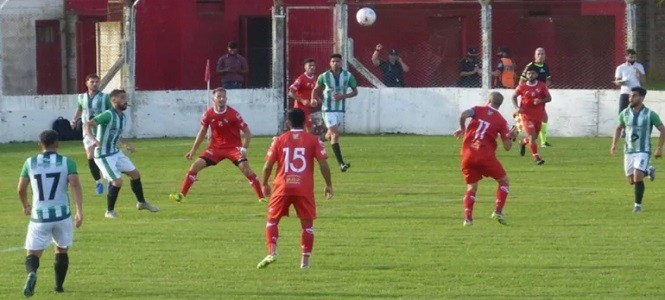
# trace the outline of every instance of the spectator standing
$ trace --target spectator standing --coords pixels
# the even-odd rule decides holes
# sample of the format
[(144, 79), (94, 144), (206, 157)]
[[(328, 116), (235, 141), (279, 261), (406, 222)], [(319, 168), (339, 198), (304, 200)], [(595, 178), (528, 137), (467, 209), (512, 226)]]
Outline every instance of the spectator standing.
[(409, 71), (409, 67), (403, 61), (396, 49), (390, 49), (388, 53), (388, 61), (380, 60), (379, 57), (380, 52), (383, 48), (383, 44), (377, 44), (371, 58), (372, 62), (375, 66), (379, 67), (383, 75), (383, 83), (388, 87), (405, 87), (404, 73)]
[(221, 84), (224, 89), (240, 89), (244, 87), (244, 83), (245, 77), (248, 73), (248, 64), (246, 59), (238, 53), (238, 44), (234, 41), (228, 42), (228, 53), (224, 55), (218, 60), (216, 70), (221, 76)]
[(467, 55), (460, 61), (459, 68), (460, 72), (459, 77), (457, 84), (458, 87), (481, 87), (481, 71), (481, 63), (478, 59), (479, 53), (474, 45), (467, 48)]

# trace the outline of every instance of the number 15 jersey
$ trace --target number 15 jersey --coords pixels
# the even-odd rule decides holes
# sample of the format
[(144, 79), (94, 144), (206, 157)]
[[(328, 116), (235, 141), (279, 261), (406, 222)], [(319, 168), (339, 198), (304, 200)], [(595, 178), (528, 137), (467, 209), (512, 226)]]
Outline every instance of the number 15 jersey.
[(266, 162), (277, 162), (277, 171), (274, 181), (273, 192), (273, 196), (304, 196), (313, 199), (314, 195), (314, 184), (313, 180), (314, 164), (314, 159), (327, 159), (327, 155), (323, 143), (319, 141), (318, 137), (302, 130), (295, 130), (293, 129), (275, 138), (265, 158)]
[(499, 111), (489, 106), (476, 106), (468, 110), (471, 116), (471, 120), (467, 127), (463, 143), (461, 154), (466, 157), (477, 157), (475, 156), (491, 157), (495, 156), (497, 145), (496, 139), (499, 135), (503, 139), (507, 139), (509, 134), (509, 128), (507, 122), (500, 113)]

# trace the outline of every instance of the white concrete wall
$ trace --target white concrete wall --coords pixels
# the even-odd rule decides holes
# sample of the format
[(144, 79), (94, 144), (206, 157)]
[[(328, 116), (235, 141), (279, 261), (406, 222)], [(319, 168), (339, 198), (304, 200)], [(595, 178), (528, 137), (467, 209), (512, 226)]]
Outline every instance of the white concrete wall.
[[(345, 128), (346, 132), (366, 134), (387, 133), (405, 133), (435, 135), (449, 135), (456, 129), (458, 114), (474, 105), (485, 104), (485, 96), (480, 89), (436, 88), (403, 89), (389, 88), (381, 89), (359, 88), (359, 96), (348, 100)], [(199, 120), (204, 107), (204, 99), (209, 99), (204, 90), (188, 91), (138, 91), (130, 101), (128, 137), (148, 138), (155, 137), (194, 137), (199, 127)], [(611, 136), (616, 125), (618, 106), (618, 90), (552, 90), (553, 101), (547, 106), (550, 117), (550, 136)], [(0, 143), (15, 141), (34, 141), (42, 130), (51, 128), (53, 122), (59, 115), (70, 119), (76, 108), (76, 95), (51, 95), (47, 96), (7, 96), (0, 98)], [(227, 103), (238, 110), (245, 119), (254, 135), (272, 135), (277, 134), (282, 114), (282, 100), (277, 98), (271, 89), (254, 90), (229, 90)], [(665, 117), (665, 91), (650, 91), (647, 96), (646, 105)], [(501, 112), (512, 123), (511, 90), (501, 90), (505, 97)]]

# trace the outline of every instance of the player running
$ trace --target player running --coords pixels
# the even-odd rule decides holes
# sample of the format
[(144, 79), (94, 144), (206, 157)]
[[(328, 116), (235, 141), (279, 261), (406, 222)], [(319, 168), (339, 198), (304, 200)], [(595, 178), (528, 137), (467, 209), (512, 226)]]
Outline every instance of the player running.
[[(545, 104), (552, 100), (547, 87), (545, 83), (537, 80), (537, 69), (531, 65), (526, 71), (526, 75), (527, 81), (522, 83), (515, 89), (512, 100), (516, 113), (521, 115), (522, 122), (526, 137), (520, 141), (520, 155), (524, 157), (526, 150), (526, 145), (528, 144), (536, 164), (541, 165), (545, 163), (538, 153), (538, 146), (536, 142), (540, 131), (542, 122), (545, 112)], [(518, 105), (518, 97), (521, 97), (520, 102)]]

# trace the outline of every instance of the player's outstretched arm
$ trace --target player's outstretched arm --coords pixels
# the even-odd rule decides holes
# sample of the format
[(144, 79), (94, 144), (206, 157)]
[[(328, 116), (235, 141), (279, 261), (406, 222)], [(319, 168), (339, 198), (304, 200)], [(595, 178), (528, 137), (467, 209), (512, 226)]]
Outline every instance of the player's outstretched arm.
[(203, 141), (208, 130), (208, 126), (204, 125), (202, 125), (199, 130), (196, 137), (194, 142), (190, 151), (185, 154), (185, 158), (189, 160), (191, 160), (193, 156), (196, 152)]
[(273, 161), (267, 160), (269, 161), (266, 161), (263, 168), (262, 177), (262, 190), (265, 196), (269, 197), (271, 193), (271, 188), (269, 182), (270, 177), (274, 165), (274, 161)]
[(74, 200), (76, 210), (75, 217), (75, 225), (77, 229), (82, 225), (83, 221), (82, 193), (82, 191), (78, 174), (69, 174), (68, 179), (69, 183)]
[(27, 193), (27, 188), (29, 184), (29, 179), (25, 177), (21, 177), (19, 180), (17, 188), (17, 192), (20, 200), (22, 204), (23, 210), (24, 215), (28, 216), (31, 212), (31, 204), (28, 200)]
[(326, 184), (326, 186), (324, 189), (324, 195), (327, 200), (331, 199), (333, 196), (333, 191), (331, 177), (330, 168), (328, 164), (326, 159), (319, 159), (318, 162), (320, 167), (320, 171), (323, 177)]
[(661, 125), (655, 127), (660, 131), (658, 146), (654, 153), (655, 158), (659, 158), (662, 157), (662, 153), (663, 147), (665, 143), (665, 125), (661, 124)]
[[(613, 135), (612, 142), (610, 150), (610, 154), (612, 155), (616, 155), (617, 151), (617, 143), (621, 134), (622, 130), (623, 130), (624, 126), (620, 124), (615, 129), (615, 131)], [(662, 137), (662, 133), (661, 131), (661, 135)]]

